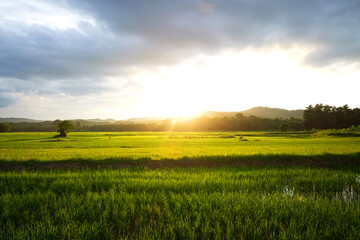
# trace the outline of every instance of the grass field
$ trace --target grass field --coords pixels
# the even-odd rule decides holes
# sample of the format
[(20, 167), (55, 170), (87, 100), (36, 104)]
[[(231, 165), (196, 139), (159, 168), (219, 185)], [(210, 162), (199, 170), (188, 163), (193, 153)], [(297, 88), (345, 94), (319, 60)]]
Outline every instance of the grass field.
[(112, 158), (139, 159), (144, 158), (156, 160), (165, 159), (177, 159), (186, 157), (241, 156), (268, 155), (286, 155), (309, 156), (328, 154), (355, 154), (360, 152), (360, 137), (338, 137), (320, 136), (309, 134), (284, 134), (262, 133), (151, 133), (72, 133), (62, 143), (53, 137), (55, 133), (5, 133), (0, 135), (0, 161), (26, 161), (30, 160), (45, 161), (78, 159), (91, 160), (103, 160)]
[(360, 138), (355, 135), (335, 136), (319, 133), (244, 133), (225, 132), (219, 133), (72, 133), (63, 141), (57, 141), (53, 133), (12, 133), (0, 135), (0, 239), (360, 239), (360, 209), (359, 204), (360, 182)]

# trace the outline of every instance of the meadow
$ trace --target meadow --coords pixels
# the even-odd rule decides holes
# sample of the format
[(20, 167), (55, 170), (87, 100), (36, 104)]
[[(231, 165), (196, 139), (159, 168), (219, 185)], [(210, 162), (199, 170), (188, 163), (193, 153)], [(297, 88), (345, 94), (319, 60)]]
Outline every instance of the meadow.
[(134, 132), (110, 133), (72, 133), (65, 139), (54, 138), (55, 133), (4, 133), (0, 135), (0, 161), (26, 161), (30, 160), (41, 161), (51, 161), (76, 159), (91, 160), (120, 159), (120, 158), (132, 160), (145, 159), (157, 160), (166, 159), (178, 159), (186, 157), (192, 158), (225, 156), (230, 157), (234, 156), (279, 155), (310, 156), (329, 154), (355, 154), (360, 152), (360, 137), (340, 137), (309, 133), (300, 133), (286, 134), (267, 132), (216, 132), (198, 133), (194, 132), (186, 133), (158, 132)]
[(293, 133), (259, 132), (179, 133), (164, 132), (154, 133), (147, 132), (137, 133), (72, 133), (66, 138), (60, 140), (53, 137), (55, 133), (8, 133), (0, 135), (0, 239), (360, 239), (359, 201), (360, 185), (360, 138), (356, 135), (331, 135), (324, 132), (299, 132)]

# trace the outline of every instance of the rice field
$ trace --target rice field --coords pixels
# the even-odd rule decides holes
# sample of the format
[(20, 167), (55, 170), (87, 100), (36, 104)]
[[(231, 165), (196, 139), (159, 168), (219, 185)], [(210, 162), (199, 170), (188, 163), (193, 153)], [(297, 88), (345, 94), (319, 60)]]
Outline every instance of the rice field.
[(168, 159), (177, 159), (187, 157), (203, 157), (226, 156), (230, 157), (237, 156), (272, 155), (286, 155), (309, 156), (328, 154), (355, 154), (360, 152), (360, 137), (338, 137), (320, 136), (308, 134), (285, 134), (228, 132), (222, 133), (174, 133), (162, 132), (158, 133), (140, 132), (132, 133), (72, 133), (65, 139), (60, 141), (53, 137), (56, 133), (4, 133), (0, 135), (0, 161), (26, 161), (30, 160), (43, 161), (70, 160), (70, 159), (101, 160), (113, 158), (121, 158), (134, 160), (144, 158), (155, 160)]
[[(343, 137), (314, 134), (238, 133), (72, 133), (63, 142), (53, 138), (54, 133), (13, 133), (0, 135), (0, 239), (360, 239), (360, 209), (359, 205), (360, 183), (360, 137)], [(318, 161), (338, 162), (334, 165), (317, 165)], [(195, 166), (191, 162), (213, 163)], [(300, 164), (287, 165), (287, 161)]]

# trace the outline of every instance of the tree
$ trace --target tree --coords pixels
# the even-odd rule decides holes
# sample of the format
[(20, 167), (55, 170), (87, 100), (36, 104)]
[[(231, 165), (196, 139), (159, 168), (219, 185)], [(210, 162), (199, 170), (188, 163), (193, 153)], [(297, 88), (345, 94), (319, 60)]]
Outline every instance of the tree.
[(290, 124), (286, 122), (282, 122), (279, 127), (279, 129), (281, 132), (285, 132), (289, 130), (290, 128)]
[(75, 129), (75, 125), (70, 121), (69, 120), (66, 120), (62, 121), (57, 125), (59, 134), (60, 137), (66, 137), (68, 132), (69, 133)]
[(304, 124), (306, 129), (313, 129), (311, 128), (320, 129), (338, 129), (347, 128), (352, 125), (356, 126), (360, 124), (360, 110), (356, 108), (351, 110), (347, 104), (341, 107), (338, 107), (320, 104), (316, 104), (315, 107), (309, 105), (303, 113)]
[(0, 123), (0, 132), (10, 132), (12, 131), (13, 125), (10, 123)]

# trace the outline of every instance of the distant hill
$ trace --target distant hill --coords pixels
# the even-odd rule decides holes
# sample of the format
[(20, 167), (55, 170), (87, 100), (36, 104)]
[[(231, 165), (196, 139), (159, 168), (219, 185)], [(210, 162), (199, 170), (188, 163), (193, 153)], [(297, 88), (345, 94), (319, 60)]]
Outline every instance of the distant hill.
[(105, 119), (101, 119), (98, 118), (94, 119), (88, 119), (82, 120), (84, 119), (77, 119), (72, 121), (86, 121), (96, 123), (113, 123), (117, 121), (118, 120), (110, 119), (111, 118)]
[(277, 118), (288, 119), (292, 117), (294, 118), (298, 118), (302, 119), (303, 111), (304, 110), (289, 110), (277, 108), (261, 107), (255, 107), (248, 110), (236, 112), (227, 112), (207, 111), (203, 112), (198, 115), (198, 116), (202, 116), (204, 115), (211, 118), (215, 117), (219, 118), (235, 116), (237, 113), (241, 113), (245, 115), (246, 116), (250, 116), (252, 115), (257, 117), (275, 119), (273, 118)]
[(8, 118), (0, 118), (0, 122), (16, 123), (25, 122), (35, 123), (39, 122), (43, 122), (45, 120), (38, 120), (23, 118), (17, 118), (12, 117)]
[(255, 107), (248, 110), (242, 111), (243, 114), (247, 116), (252, 115), (259, 117), (266, 118), (279, 118), (288, 119), (292, 117), (294, 118), (298, 118), (302, 119), (303, 115), (303, 110), (289, 110), (277, 108), (259, 107)]
[(160, 117), (151, 117), (135, 118), (131, 118), (126, 120), (122, 120), (122, 122), (126, 122), (139, 123), (155, 123), (166, 119), (169, 117), (164, 117), (158, 116)]
[[(0, 118), (0, 122), (18, 123), (24, 122), (31, 123), (36, 123), (48, 121), (49, 120), (39, 120), (24, 118), (17, 118), (12, 117), (8, 118)], [(70, 121), (84, 121), (92, 123), (113, 123), (117, 121), (117, 120), (112, 119), (108, 118), (110, 119), (84, 119), (86, 120), (80, 119), (73, 119)]]
[[(257, 117), (274, 119), (275, 118), (289, 119), (290, 117), (302, 119), (303, 110), (289, 110), (276, 108), (262, 107), (255, 107), (248, 110), (235, 112), (227, 112), (209, 111), (205, 111), (195, 116), (197, 117), (206, 116), (210, 118), (217, 118), (230, 117), (234, 116), (238, 113), (242, 113), (246, 116), (250, 116), (252, 115)], [(125, 120), (103, 119), (73, 119), (72, 121), (78, 122), (82, 125), (86, 125), (90, 126), (93, 125), (112, 124), (143, 123), (154, 123), (161, 122), (169, 117), (161, 117), (159, 116), (157, 117), (132, 118)], [(8, 118), (0, 118), (0, 122), (21, 123), (23, 122), (28, 123), (36, 123), (45, 122), (45, 120), (37, 120), (25, 118), (15, 118), (12, 117)]]
[(198, 117), (205, 116), (211, 118), (217, 118), (230, 117), (234, 116), (240, 112), (241, 111), (237, 112), (226, 112), (210, 111), (207, 111), (203, 112), (195, 116)]

